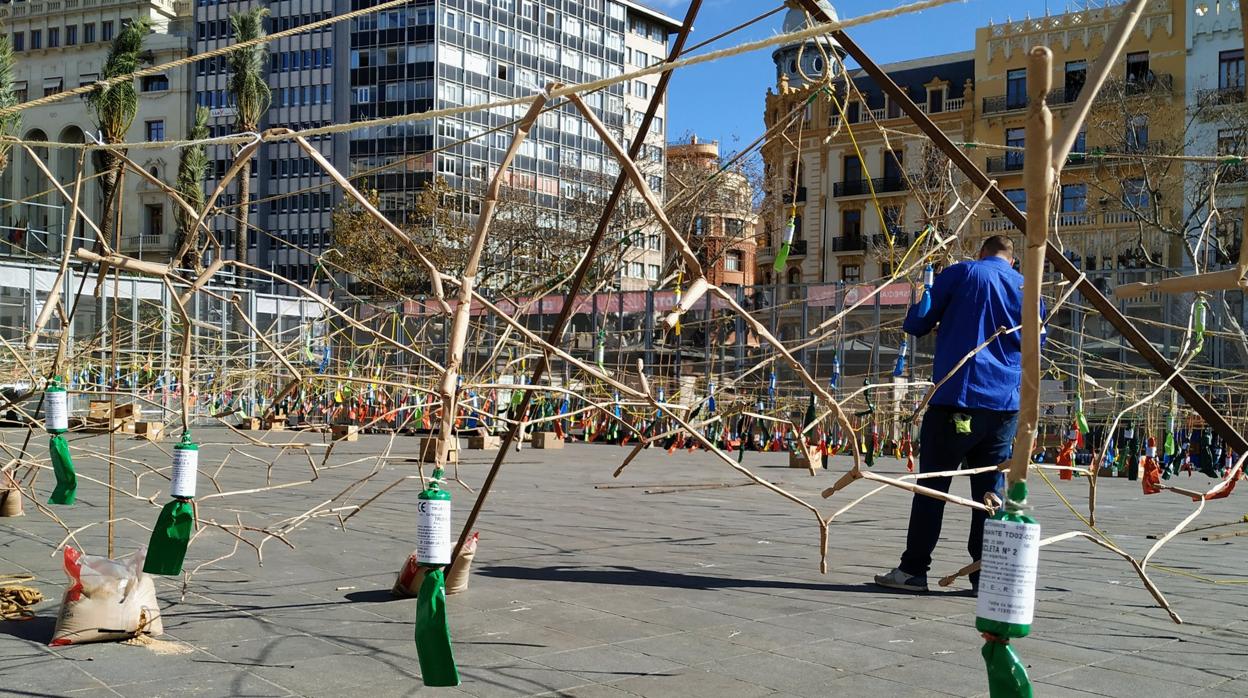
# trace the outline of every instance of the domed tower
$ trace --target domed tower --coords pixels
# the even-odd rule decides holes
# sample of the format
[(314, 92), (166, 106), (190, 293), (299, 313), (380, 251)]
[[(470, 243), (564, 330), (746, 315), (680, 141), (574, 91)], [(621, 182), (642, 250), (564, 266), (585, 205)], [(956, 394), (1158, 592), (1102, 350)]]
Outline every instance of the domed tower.
[[(827, 71), (839, 71), (839, 65), (828, 66), (824, 57), (844, 57), (845, 51), (832, 38), (825, 36), (810, 39), (805, 41), (783, 45), (773, 52), (773, 60), (776, 64), (778, 84), (785, 80), (790, 88), (800, 88), (812, 81), (820, 81)], [(783, 22), (783, 34), (805, 29), (809, 26), (807, 12), (791, 0)], [(828, 0), (816, 0), (816, 4), (834, 21), (839, 19), (835, 10)]]

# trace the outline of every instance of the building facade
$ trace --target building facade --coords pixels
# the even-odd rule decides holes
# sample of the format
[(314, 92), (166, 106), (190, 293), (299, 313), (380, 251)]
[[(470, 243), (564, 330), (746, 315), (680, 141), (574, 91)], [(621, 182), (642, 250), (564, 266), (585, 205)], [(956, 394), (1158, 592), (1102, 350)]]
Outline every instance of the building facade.
[(700, 142), (694, 135), (689, 142), (669, 144), (667, 148), (668, 183), (670, 194), (668, 215), (678, 230), (685, 228), (689, 234), (689, 240), (704, 269), (708, 281), (722, 287), (752, 287), (755, 282), (755, 228), (758, 218), (753, 209), (753, 188), (745, 176), (731, 169), (717, 174), (720, 167), (720, 155), (718, 142)]
[[(1229, 2), (1189, 2), (1187, 22), (1186, 99), (1191, 129), (1186, 145), (1188, 155), (1224, 158), (1248, 156), (1248, 115), (1245, 108), (1245, 79), (1244, 42), (1241, 11)], [(1216, 182), (1215, 198), (1218, 218), (1215, 227), (1218, 249), (1201, 261), (1215, 265), (1229, 263), (1238, 257), (1243, 230), (1245, 195), (1248, 191), (1248, 170), (1242, 164), (1212, 165), (1189, 163), (1185, 169), (1185, 219), (1192, 225), (1201, 225), (1213, 214), (1204, 195)]]
[[(121, 28), (140, 17), (149, 21), (153, 29), (143, 42), (152, 63), (160, 64), (187, 56), (190, 46), (189, 31), (190, 5), (181, 0), (144, 0), (138, 3), (102, 0), (88, 4), (67, 0), (0, 4), (0, 19), (15, 51), (15, 90), (22, 101), (97, 82), (113, 40)], [(60, 258), (70, 208), (29, 156), (19, 147), (10, 152), (10, 163), (0, 178), (0, 196), (7, 200), (0, 212), (0, 251), (13, 256)], [(119, 233), (123, 253), (166, 262), (178, 242), (173, 204), (161, 189), (130, 173), (125, 177)], [(190, 122), (190, 86), (184, 70), (144, 77), (138, 83), (138, 113), (125, 139), (131, 142), (173, 141), (184, 138)], [(86, 134), (97, 132), (95, 116), (85, 99), (70, 98), (21, 112), (22, 124), (18, 134), (23, 140), (86, 143)], [(127, 156), (170, 187), (176, 183), (178, 151), (165, 148), (133, 148)], [(70, 190), (75, 179), (78, 152), (72, 149), (35, 148), (60, 184)], [(97, 177), (98, 162), (88, 163), (81, 204), (84, 213), (98, 224), (103, 208), (104, 193)], [(79, 244), (93, 244), (94, 232), (80, 227), (75, 234)]]
[[(1182, 231), (1182, 171), (1171, 161), (1154, 157), (1184, 154), (1185, 20), (1183, 4), (1165, 0), (1150, 2), (1094, 106), (1063, 170), (1055, 229), (1071, 260), (1089, 272), (1143, 269), (1154, 264), (1171, 266), (1179, 261), (1177, 239), (1163, 231)], [(1053, 88), (1046, 100), (1052, 110), (1055, 134), (1060, 132), (1069, 109), (1081, 93), (1089, 64), (1094, 61), (1124, 8), (1120, 3), (981, 28), (975, 33), (976, 142), (985, 145), (975, 159), (1020, 209), (1026, 207), (1023, 180), (1024, 125), (1028, 94), (1026, 74), (1027, 53), (1033, 46), (1046, 45), (1053, 51)], [(1004, 233), (1022, 237), (1008, 220), (991, 212), (977, 225), (980, 235)]]

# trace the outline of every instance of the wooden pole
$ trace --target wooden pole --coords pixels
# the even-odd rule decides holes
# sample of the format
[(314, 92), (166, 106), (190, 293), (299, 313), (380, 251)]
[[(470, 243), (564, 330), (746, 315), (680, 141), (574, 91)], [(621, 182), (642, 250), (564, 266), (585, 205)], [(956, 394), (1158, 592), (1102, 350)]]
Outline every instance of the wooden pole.
[[(584, 284), (599, 248), (608, 230), (612, 216), (629, 180), (627, 173), (622, 170), (607, 201), (583, 261), (577, 268), (568, 295), (575, 300)], [(504, 461), (522, 426), (521, 420), (517, 420), (507, 432), (464, 526), (452, 555), (452, 563), (458, 557), (474, 526)], [(640, 152), (660, 104), (664, 98), (673, 71), (668, 71), (661, 74), (642, 122), (629, 148), (629, 158), (635, 158)], [(669, 53), (669, 61), (681, 55), (694, 21), (702, 5), (702, 0), (691, 0), (681, 29)], [(565, 303), (560, 314), (547, 336), (551, 344), (558, 343), (575, 307), (575, 302)], [(549, 364), (548, 354), (543, 352), (527, 385), (538, 385)], [(528, 387), (523, 395), (516, 414), (523, 415), (531, 401), (534, 391)]]
[(1051, 87), (1052, 52), (1046, 46), (1032, 48), (1028, 56), (1027, 81), (1029, 100), (1025, 125), (1024, 178), (1027, 200), (1026, 244), (1021, 266), (1024, 277), (1021, 342), (1022, 352), (1022, 371), (1018, 420), (1008, 478), (1010, 484), (1026, 480), (1039, 420), (1039, 403), (1041, 374), (1040, 347), (1041, 316), (1040, 309), (1045, 260), (1044, 255), (1051, 217), (1050, 213), (1055, 175), (1050, 157), (1053, 134), (1052, 116), (1045, 99)]

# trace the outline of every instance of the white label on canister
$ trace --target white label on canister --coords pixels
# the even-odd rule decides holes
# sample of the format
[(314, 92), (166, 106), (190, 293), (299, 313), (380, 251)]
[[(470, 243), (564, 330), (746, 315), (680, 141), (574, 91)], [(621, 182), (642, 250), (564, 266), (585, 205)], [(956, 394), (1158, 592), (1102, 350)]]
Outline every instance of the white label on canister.
[(198, 450), (190, 449), (182, 449), (174, 448), (174, 454), (171, 492), (171, 496), (193, 498), (196, 492), (197, 474)]
[(451, 532), (451, 503), (446, 500), (428, 500), (420, 499), (418, 503), (417, 541), (418, 563), (424, 565), (450, 565), (452, 549), (450, 536)]
[(985, 522), (977, 607), (977, 617), (1013, 624), (1028, 625), (1032, 622), (1038, 562), (1040, 526), (1036, 524), (990, 519)]
[(50, 431), (68, 431), (68, 423), (67, 391), (56, 390), (46, 392), (44, 405), (45, 421), (45, 428)]
[(1146, 453), (1147, 457), (1151, 458), (1155, 458), (1156, 456), (1157, 449), (1155, 445), (1150, 445), (1146, 447)]
[(1125, 428), (1123, 432), (1123, 437), (1126, 439), (1130, 439), (1134, 438), (1134, 428)]

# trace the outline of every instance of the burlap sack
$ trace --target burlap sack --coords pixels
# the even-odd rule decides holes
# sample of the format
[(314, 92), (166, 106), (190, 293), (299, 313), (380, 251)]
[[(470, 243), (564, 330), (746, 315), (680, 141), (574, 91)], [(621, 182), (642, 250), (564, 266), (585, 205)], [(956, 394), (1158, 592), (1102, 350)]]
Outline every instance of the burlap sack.
[(11, 487), (7, 487), (2, 483), (0, 483), (0, 518), (23, 516), (22, 498), (20, 492), (15, 488)]
[[(447, 595), (461, 592), (467, 589), (471, 564), (475, 554), (479, 534), (474, 532), (455, 561), (446, 574), (445, 587)], [(416, 598), (423, 580), (426, 568), (420, 567), (417, 561), (417, 554), (414, 550), (407, 558), (398, 575), (392, 589), (392, 595), (402, 598)]]
[(392, 595), (402, 598), (415, 598), (418, 594), (424, 575), (424, 569), (417, 564), (417, 554), (414, 550), (407, 558), (400, 571), (392, 588)]
[(88, 556), (67, 545), (64, 555), (64, 568), (71, 584), (64, 594), (50, 645), (57, 646), (92, 642), (125, 640), (141, 633), (159, 635), (164, 633), (152, 578), (141, 571), (144, 561), (144, 550), (113, 560), (98, 556)]
[(463, 547), (460, 555), (451, 566), (445, 580), (445, 590), (448, 595), (459, 593), (466, 590), (469, 584), (471, 565), (477, 548), (479, 533), (475, 531)]

